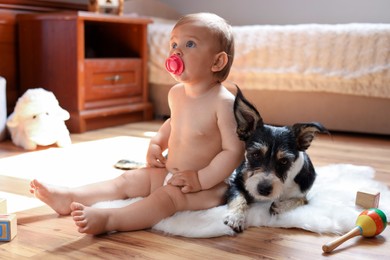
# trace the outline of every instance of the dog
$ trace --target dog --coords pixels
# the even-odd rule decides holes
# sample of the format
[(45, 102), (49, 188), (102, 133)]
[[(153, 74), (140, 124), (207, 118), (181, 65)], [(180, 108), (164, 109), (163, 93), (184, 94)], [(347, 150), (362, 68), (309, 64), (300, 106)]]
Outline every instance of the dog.
[(238, 233), (243, 231), (245, 227), (245, 216), (250, 204), (257, 202), (272, 202), (269, 212), (274, 215), (285, 212), (307, 203), (306, 195), (315, 181), (316, 173), (312, 163), (305, 151), (309, 148), (316, 133), (329, 133), (327, 129), (319, 123), (315, 122), (307, 123), (298, 123), (291, 126), (278, 127), (264, 124), (263, 120), (258, 111), (243, 95), (241, 91), (237, 86), (237, 93), (234, 104), (234, 113), (237, 124), (237, 132), (239, 139), (245, 142), (245, 159), (232, 175), (229, 181), (229, 187), (226, 194), (228, 212), (224, 219), (224, 223)]

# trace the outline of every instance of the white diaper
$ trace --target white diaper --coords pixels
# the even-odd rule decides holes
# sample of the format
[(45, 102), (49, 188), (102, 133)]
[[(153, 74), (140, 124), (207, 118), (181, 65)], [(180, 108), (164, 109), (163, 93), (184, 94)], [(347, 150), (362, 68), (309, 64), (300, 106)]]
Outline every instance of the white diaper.
[(173, 175), (172, 173), (168, 172), (168, 173), (165, 178), (163, 185), (164, 186), (166, 186), (168, 182), (171, 178)]

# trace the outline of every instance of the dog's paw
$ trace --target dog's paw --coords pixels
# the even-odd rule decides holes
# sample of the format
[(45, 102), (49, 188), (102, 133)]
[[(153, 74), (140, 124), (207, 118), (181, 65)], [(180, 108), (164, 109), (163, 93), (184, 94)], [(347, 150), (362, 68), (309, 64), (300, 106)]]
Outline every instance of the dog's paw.
[(280, 206), (279, 203), (275, 202), (273, 202), (270, 207), (269, 211), (271, 215), (276, 215), (282, 213), (283, 211)]
[(233, 212), (227, 214), (224, 219), (224, 224), (228, 226), (234, 230), (235, 232), (240, 233), (244, 231), (245, 227), (245, 214), (239, 213), (231, 213)]

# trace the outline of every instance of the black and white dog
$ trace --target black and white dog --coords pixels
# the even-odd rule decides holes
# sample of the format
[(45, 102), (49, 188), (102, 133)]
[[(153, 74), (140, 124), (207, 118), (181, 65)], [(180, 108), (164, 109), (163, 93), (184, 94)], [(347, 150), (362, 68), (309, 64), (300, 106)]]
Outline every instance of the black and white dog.
[(237, 124), (237, 133), (240, 139), (245, 142), (245, 159), (232, 176), (230, 180), (230, 186), (227, 192), (228, 213), (223, 222), (237, 232), (242, 232), (245, 227), (245, 217), (250, 203), (262, 201), (271, 201), (270, 214), (278, 214), (292, 209), (307, 203), (306, 194), (312, 186), (316, 177), (316, 173), (309, 157), (305, 152), (309, 147), (316, 133), (330, 133), (320, 123), (299, 123), (292, 126), (277, 127), (264, 124), (262, 118), (256, 109), (243, 95), (237, 86), (237, 94), (234, 105), (234, 111)]

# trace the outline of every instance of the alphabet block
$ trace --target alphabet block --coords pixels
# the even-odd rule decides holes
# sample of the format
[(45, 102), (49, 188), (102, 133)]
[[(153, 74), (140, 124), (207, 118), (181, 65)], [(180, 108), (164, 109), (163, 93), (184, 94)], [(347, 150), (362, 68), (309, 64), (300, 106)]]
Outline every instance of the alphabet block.
[(14, 214), (6, 214), (4, 215), (0, 215), (0, 241), (10, 241), (16, 236), (17, 232), (17, 222), (16, 215)]
[(380, 193), (376, 191), (364, 190), (362, 190), (357, 192), (355, 204), (362, 207), (366, 209), (371, 208), (377, 208), (379, 204)]

